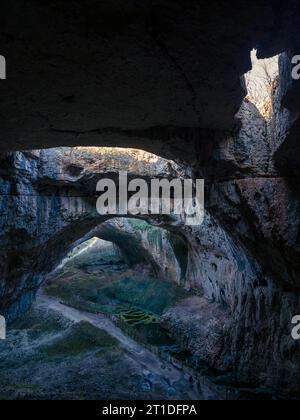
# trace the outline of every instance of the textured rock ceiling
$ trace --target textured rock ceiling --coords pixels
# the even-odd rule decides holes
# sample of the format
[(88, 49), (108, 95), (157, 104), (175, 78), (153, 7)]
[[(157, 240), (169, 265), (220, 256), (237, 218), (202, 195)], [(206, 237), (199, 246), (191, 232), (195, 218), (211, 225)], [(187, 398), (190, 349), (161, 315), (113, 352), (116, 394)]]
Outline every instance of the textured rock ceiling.
[(277, 1), (222, 0), (206, 2), (199, 0), (114, 0), (58, 1), (17, 0), (1, 4), (0, 31), (1, 54), (7, 58), (7, 80), (0, 83), (0, 150), (17, 150), (59, 146), (90, 145), (131, 146), (159, 152), (165, 142), (179, 157), (187, 153), (183, 140), (187, 129), (233, 129), (235, 117), (245, 93), (241, 76), (251, 68), (250, 52), (253, 47), (258, 48), (259, 56), (270, 56), (284, 50), (289, 44), (297, 27), (295, 8), (298, 1), (291, 0), (284, 3)]

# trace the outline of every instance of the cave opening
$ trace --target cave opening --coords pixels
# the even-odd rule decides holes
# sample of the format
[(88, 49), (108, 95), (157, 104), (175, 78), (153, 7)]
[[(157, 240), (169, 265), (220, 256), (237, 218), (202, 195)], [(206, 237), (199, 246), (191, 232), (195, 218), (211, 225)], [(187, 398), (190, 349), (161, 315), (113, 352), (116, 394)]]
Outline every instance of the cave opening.
[(163, 314), (180, 301), (190, 296), (181, 283), (182, 279), (181, 265), (184, 255), (179, 255), (178, 248), (174, 248), (175, 240), (161, 228), (154, 227), (140, 220), (128, 219), (115, 219), (99, 228), (97, 236), (87, 239), (74, 247), (53, 272), (49, 274), (38, 295), (37, 306), (41, 300), (45, 306), (46, 301), (58, 300), (65, 308), (69, 307), (88, 313), (92, 313), (109, 319), (129, 336), (146, 346), (155, 351), (180, 357), (187, 357), (187, 353), (181, 348), (174, 335), (162, 326)]
[[(243, 2), (212, 2), (204, 7), (198, 0), (183, 3), (179, 1), (122, 2), (91, 2), (90, 7), (75, 0), (67, 10), (58, 2), (17, 1), (3, 5), (1, 38), (4, 50), (0, 60), (1, 95), (3, 104), (0, 146), (0, 399), (127, 399), (131, 400), (254, 399), (299, 398), (300, 342), (292, 331), (299, 309), (299, 214), (299, 86), (296, 61), (299, 56), (299, 6), (296, 1), (253, 2), (246, 9)], [(201, 225), (188, 226), (172, 216), (115, 217), (97, 212), (95, 192), (98, 181), (106, 177), (116, 180), (121, 170), (148, 183), (151, 178), (205, 178), (205, 216)], [(3, 318), (7, 325), (7, 331), (2, 330)]]
[[(141, 395), (159, 398), (169, 393), (180, 398), (202, 398), (203, 389), (197, 388), (204, 374), (211, 382), (213, 396), (220, 396), (218, 386), (212, 378), (222, 378), (234, 385), (238, 381), (231, 352), (223, 358), (223, 351), (228, 352), (227, 343), (240, 327), (240, 314), (248, 306), (252, 288), (259, 289), (263, 297), (267, 293), (268, 281), (258, 269), (249, 251), (242, 244), (245, 225), (235, 224), (235, 234), (228, 229), (228, 214), (234, 216), (232, 209), (224, 216), (224, 209), (216, 204), (227, 191), (224, 183), (211, 190), (203, 224), (195, 227), (186, 225), (176, 218), (143, 216), (117, 217), (99, 215), (96, 209), (96, 187), (98, 180), (108, 176), (112, 179), (118, 178), (120, 171), (126, 170), (130, 178), (141, 177), (148, 183), (153, 177), (181, 178), (193, 176), (193, 170), (188, 164), (163, 158), (145, 151), (133, 149), (90, 147), (61, 147), (57, 148), (11, 153), (2, 157), (1, 184), (2, 206), (10, 209), (13, 214), (19, 214), (17, 221), (9, 219), (9, 212), (4, 214), (5, 232), (1, 259), (5, 275), (11, 285), (1, 303), (8, 321), (13, 321), (4, 352), (14, 339), (27, 357), (32, 357), (32, 369), (36, 369), (33, 357), (42, 358), (45, 367), (55, 358), (56, 367), (64, 372), (71, 366), (75, 373), (79, 366), (73, 359), (77, 358), (80, 366), (90, 372), (94, 367), (109, 389), (115, 389), (117, 397), (125, 392), (116, 385), (121, 371), (124, 375), (124, 388), (141, 390)], [(125, 373), (129, 370), (136, 373), (153, 357), (168, 367), (167, 372), (175, 368), (176, 386), (167, 385), (169, 378), (164, 369), (158, 369), (156, 378), (144, 376), (132, 382)], [(148, 351), (146, 359), (133, 362), (125, 357), (127, 350), (140, 352), (142, 347)], [(65, 398), (70, 389), (74, 392), (74, 387), (58, 376), (58, 382), (49, 383), (48, 394), (59, 384), (63, 386)], [(32, 387), (48, 373), (41, 366), (29, 382)], [(35, 355), (29, 355), (23, 345), (24, 333), (29, 339)], [(263, 199), (264, 188), (268, 188), (268, 178), (261, 178), (259, 200)], [(17, 373), (7, 366), (3, 381), (9, 385), (10, 377)], [(244, 129), (240, 133), (239, 141), (247, 148), (248, 136)], [(255, 139), (265, 156), (264, 141), (260, 133)], [(107, 367), (113, 364), (112, 372), (99, 373), (99, 363)], [(100, 386), (96, 378), (89, 384), (88, 398), (94, 394), (93, 382)], [(266, 162), (259, 157), (258, 167), (266, 170)], [(254, 162), (241, 157), (245, 166), (253, 167)], [(240, 188), (246, 182), (241, 171)], [(86, 382), (79, 381), (78, 387), (87, 386)], [(247, 385), (255, 388), (255, 380)], [(39, 391), (33, 390), (34, 395), (42, 395)], [(17, 355), (11, 354), (11, 364)], [(252, 192), (257, 193), (255, 184)]]
[(260, 59), (257, 55), (257, 50), (253, 49), (251, 53), (251, 58), (252, 68), (245, 76), (247, 92), (246, 100), (254, 104), (262, 116), (268, 121), (272, 118), (273, 114), (274, 99), (279, 81), (279, 62), (280, 56), (278, 55), (268, 58)]
[[(138, 176), (149, 182), (153, 177), (180, 177), (191, 174), (191, 170), (186, 166), (140, 150), (111, 148), (77, 147), (35, 150), (10, 154), (6, 161), (10, 168), (3, 177), (2, 187), (8, 201), (16, 196), (9, 193), (15, 190), (22, 201), (25, 196), (29, 207), (23, 208), (24, 216), (20, 218), (18, 256), (15, 247), (9, 251), (11, 257), (2, 260), (11, 262), (5, 271), (15, 285), (11, 290), (7, 319), (11, 318), (11, 328), (3, 352), (16, 339), (19, 350), (34, 363), (22, 342), (23, 334), (27, 336), (36, 358), (41, 358), (46, 367), (55, 357), (57, 368), (65, 369), (74, 363), (73, 357), (77, 357), (79, 367), (89, 365), (88, 357), (92, 357), (95, 364), (113, 365), (113, 373), (106, 373), (100, 377), (108, 384), (112, 375), (118, 376), (109, 387), (122, 394), (116, 383), (119, 379), (119, 372), (130, 369), (137, 377), (142, 365), (162, 364), (156, 371), (157, 377), (130, 378), (124, 373), (125, 389), (134, 387), (142, 378), (141, 394), (161, 397), (168, 394), (180, 397), (194, 398), (203, 395), (194, 382), (190, 383), (186, 371), (193, 369), (195, 377), (208, 367), (200, 357), (192, 352), (178, 337), (176, 326), (171, 322), (173, 306), (189, 306), (184, 301), (199, 299), (186, 280), (191, 266), (191, 242), (187, 235), (190, 230), (178, 220), (166, 217), (137, 216), (123, 217), (101, 216), (96, 210), (96, 200), (95, 193), (98, 180), (108, 176), (115, 179), (121, 170), (126, 170), (131, 178)], [(36, 212), (42, 234), (37, 244), (31, 231), (36, 229), (36, 219), (31, 226), (32, 212)], [(75, 389), (60, 378), (66, 396), (70, 389)], [(170, 372), (176, 378), (177, 386), (168, 384)], [(28, 386), (36, 387), (37, 376), (33, 374)], [(48, 369), (41, 367), (38, 373), (42, 379)], [(134, 360), (137, 353), (142, 353), (141, 360)], [(8, 368), (7, 375), (11, 375), (13, 371)], [(20, 263), (12, 263), (17, 258)], [(65, 360), (59, 364), (57, 359)], [(53, 390), (53, 384), (48, 386)]]

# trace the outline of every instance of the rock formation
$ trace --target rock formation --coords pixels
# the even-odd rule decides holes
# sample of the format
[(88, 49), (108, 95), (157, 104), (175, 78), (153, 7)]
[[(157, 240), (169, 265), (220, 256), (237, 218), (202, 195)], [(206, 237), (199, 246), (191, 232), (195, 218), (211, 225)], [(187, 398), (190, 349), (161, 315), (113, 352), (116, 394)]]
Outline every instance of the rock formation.
[[(0, 232), (1, 242), (0, 313), (13, 320), (29, 308), (39, 287), (47, 276), (74, 246), (94, 235), (116, 243), (130, 263), (146, 262), (155, 271), (191, 291), (192, 296), (164, 314), (163, 323), (175, 332), (182, 345), (237, 382), (295, 392), (299, 389), (300, 357), (299, 343), (291, 338), (292, 317), (300, 313), (300, 262), (299, 139), (300, 82), (291, 78), (291, 57), (299, 52), (298, 31), (300, 20), (298, 0), (249, 2), (211, 1), (209, 5), (199, 0), (181, 2), (176, 0), (118, 1), (71, 1), (67, 9), (59, 2), (17, 1), (3, 5), (0, 38), (8, 64), (7, 80), (1, 84), (0, 151)], [(189, 227), (174, 219), (145, 217), (150, 229), (136, 229), (134, 223), (98, 216), (95, 205), (95, 186), (100, 176), (116, 177), (120, 169), (147, 180), (153, 177), (204, 177), (206, 184), (206, 216), (202, 227)], [(251, 102), (244, 100), (246, 93), (243, 75), (251, 68), (250, 51), (256, 47), (260, 58), (281, 54), (278, 84), (274, 97), (272, 118), (267, 122)], [(156, 153), (159, 157), (143, 152), (104, 148), (100, 146), (136, 148)], [(132, 250), (126, 249), (125, 242), (130, 241)]]

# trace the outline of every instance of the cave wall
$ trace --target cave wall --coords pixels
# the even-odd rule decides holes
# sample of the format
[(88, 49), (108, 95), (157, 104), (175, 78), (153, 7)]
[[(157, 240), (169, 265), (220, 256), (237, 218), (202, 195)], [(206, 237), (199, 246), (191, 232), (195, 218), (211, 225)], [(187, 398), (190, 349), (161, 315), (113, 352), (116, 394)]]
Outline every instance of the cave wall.
[[(152, 225), (140, 227), (140, 220), (130, 222), (121, 219), (110, 221), (96, 214), (94, 193), (97, 180), (105, 175), (116, 179), (120, 168), (128, 170), (130, 177), (183, 176), (191, 173), (189, 168), (149, 155), (142, 155), (145, 160), (140, 160), (136, 151), (131, 156), (122, 150), (76, 149), (66, 148), (2, 155), (1, 190), (1, 240), (4, 245), (1, 250), (1, 266), (3, 270), (1, 285), (1, 312), (13, 320), (29, 308), (40, 285), (66, 254), (77, 244), (93, 236), (117, 242), (132, 263), (142, 263), (150, 266), (155, 274), (179, 283), (195, 296), (164, 314), (163, 324), (174, 332), (183, 345), (215, 368), (231, 373), (233, 379), (240, 382), (296, 390), (298, 386), (299, 358), (299, 344), (291, 339), (291, 319), (299, 310), (299, 287), (297, 270), (299, 247), (297, 232), (299, 217), (297, 196), (272, 165), (269, 131), (265, 122), (252, 104), (245, 102), (240, 113), (243, 125), (237, 137), (226, 135), (222, 143), (216, 142), (212, 160), (201, 168), (203, 176), (212, 182), (207, 184), (205, 221), (201, 227), (188, 227), (178, 220), (161, 220), (145, 218)], [(251, 132), (248, 127), (249, 121), (254, 126), (258, 148), (247, 146)], [(212, 167), (220, 168), (219, 179), (213, 174)], [(233, 167), (235, 175), (226, 177)], [(128, 251), (129, 241), (133, 249)]]
[[(182, 167), (176, 164), (143, 152), (112, 151), (111, 149), (78, 149), (63, 148), (24, 153), (20, 152), (2, 156), (0, 207), (0, 234), (2, 246), (0, 253), (1, 267), (0, 300), (0, 310), (7, 318), (12, 320), (29, 308), (40, 285), (46, 277), (77, 243), (95, 235), (108, 240), (113, 239), (108, 227), (112, 226), (114, 237), (133, 264), (139, 254), (140, 261), (149, 264), (155, 273), (180, 283), (181, 270), (168, 238), (157, 229), (138, 234), (131, 225), (123, 223), (121, 228), (116, 221), (114, 224), (104, 224), (110, 217), (98, 215), (96, 208), (96, 183), (104, 176), (118, 180), (120, 169), (128, 171), (129, 177), (141, 177), (147, 180), (151, 177), (174, 176), (181, 176)], [(127, 240), (131, 245), (131, 254), (128, 249)], [(172, 265), (173, 269), (168, 270), (167, 263)], [(154, 234), (154, 241), (149, 237)]]
[(207, 141), (205, 130), (230, 130), (236, 125), (235, 116), (246, 94), (243, 76), (251, 68), (250, 51), (256, 47), (260, 57), (270, 57), (289, 49), (292, 41), (298, 39), (299, 15), (299, 1), (288, 0), (283, 4), (277, 0), (246, 1), (222, 0), (205, 1), (201, 0), (148, 0), (141, 2), (130, 0), (85, 1), (71, 0), (66, 7), (59, 1), (17, 0), (3, 5), (0, 20), (1, 29), (0, 37), (1, 51), (8, 63), (7, 80), (0, 84), (0, 150), (29, 150), (49, 147), (85, 145), (133, 147), (148, 150), (169, 158), (183, 158), (194, 163), (198, 142)]
[(85, 237), (80, 239), (79, 244), (89, 239), (95, 237), (114, 243), (118, 248), (127, 264), (131, 267), (139, 266), (146, 269), (154, 275), (162, 279), (174, 282), (178, 284), (185, 284), (186, 274), (188, 262), (188, 245), (184, 237), (177, 233), (164, 229), (164, 227), (168, 229), (172, 226), (167, 224), (160, 227), (149, 223), (156, 223), (150, 217), (143, 220), (131, 218), (114, 218), (101, 224), (89, 232)]
[[(122, 1), (70, 1), (67, 9), (59, 1), (45, 2), (17, 0), (2, 6), (0, 41), (9, 64), (8, 79), (0, 85), (1, 108), (0, 119), (0, 244), (0, 312), (13, 320), (30, 307), (36, 291), (47, 275), (75, 244), (107, 220), (96, 214), (94, 193), (97, 177), (105, 174), (115, 177), (120, 167), (128, 169), (132, 176), (180, 176), (192, 173), (206, 179), (206, 218), (201, 228), (190, 228), (171, 220), (147, 220), (166, 229), (167, 233), (153, 239), (147, 231), (134, 236), (143, 246), (143, 257), (153, 266), (172, 267), (166, 275), (193, 293), (193, 299), (164, 315), (164, 323), (178, 334), (183, 344), (216, 368), (231, 372), (237, 381), (293, 390), (299, 389), (299, 344), (291, 339), (291, 317), (299, 312), (299, 245), (299, 83), (291, 79), (291, 57), (298, 53), (299, 4), (298, 0), (278, 1), (213, 1), (209, 3), (200, 1), (150, 0), (138, 4), (132, 0)], [(243, 100), (246, 94), (242, 77), (251, 67), (250, 52), (255, 46), (261, 58), (281, 53), (279, 82), (271, 122), (266, 122), (252, 103)], [(170, 165), (166, 160), (140, 162), (135, 156), (119, 158), (109, 153), (72, 149), (76, 145), (134, 147), (151, 151), (180, 163)], [(66, 147), (56, 150), (29, 151), (58, 146)]]
[(278, 169), (288, 180), (291, 185), (299, 192), (299, 182), (300, 174), (299, 169), (300, 165), (299, 156), (299, 144), (300, 122), (299, 118), (300, 112), (300, 89), (299, 80), (293, 80), (291, 76), (292, 72), (292, 65), (291, 61), (293, 56), (299, 55), (299, 41), (297, 45), (288, 50), (285, 54), (282, 54), (280, 62), (280, 87), (277, 99), (277, 109), (278, 107), (277, 117), (275, 120), (275, 137), (278, 142), (278, 147), (275, 154), (275, 161)]

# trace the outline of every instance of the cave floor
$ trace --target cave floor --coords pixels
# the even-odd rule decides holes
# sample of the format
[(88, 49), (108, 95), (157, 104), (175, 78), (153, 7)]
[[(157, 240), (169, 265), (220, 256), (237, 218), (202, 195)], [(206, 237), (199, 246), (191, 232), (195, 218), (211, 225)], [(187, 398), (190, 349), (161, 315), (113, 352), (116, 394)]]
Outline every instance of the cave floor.
[(98, 315), (85, 313), (62, 305), (53, 299), (39, 297), (32, 310), (20, 321), (16, 322), (9, 332), (8, 339), (0, 347), (1, 366), (0, 371), (0, 399), (122, 399), (126, 400), (139, 399), (186, 399), (190, 400), (215, 399), (220, 397), (205, 382), (198, 387), (189, 382), (189, 376), (169, 363), (162, 361), (156, 356), (129, 338), (106, 319)]
[(215, 382), (214, 372), (202, 366), (198, 359), (181, 348), (171, 334), (160, 325), (160, 318), (164, 311), (187, 298), (187, 293), (174, 283), (155, 278), (143, 266), (131, 270), (111, 246), (105, 249), (95, 246), (90, 246), (85, 249), (80, 248), (75, 254), (65, 260), (61, 267), (52, 274), (40, 292), (30, 312), (9, 327), (7, 340), (0, 342), (0, 399), (52, 399), (139, 400), (206, 400), (235, 399), (234, 394), (228, 396), (228, 388)]
[[(109, 318), (116, 315), (127, 325), (149, 344), (178, 350), (170, 336), (159, 325), (159, 318), (164, 309), (186, 295), (175, 285), (170, 290), (170, 285), (139, 272), (138, 280), (121, 258), (116, 255), (112, 248), (99, 253), (99, 249), (95, 248), (85, 252), (80, 251), (75, 258), (70, 258), (64, 266), (50, 278), (43, 291), (38, 294), (36, 302), (29, 313), (9, 328), (7, 340), (0, 343), (0, 399), (113, 399), (134, 400), (138, 399), (197, 400), (219, 399), (223, 397), (218, 389), (205, 378), (191, 382), (190, 373), (168, 361), (126, 334)], [(153, 300), (154, 289), (156, 295), (165, 298)]]
[(104, 316), (80, 311), (62, 304), (57, 300), (43, 295), (39, 295), (31, 311), (20, 321), (15, 322), (8, 334), (7, 340), (0, 345), (0, 399), (48, 399), (76, 400), (81, 399), (108, 400), (112, 399), (135, 400), (139, 399), (198, 400), (221, 399), (221, 394), (205, 377), (201, 383), (191, 383), (189, 373), (161, 359), (125, 334)]

